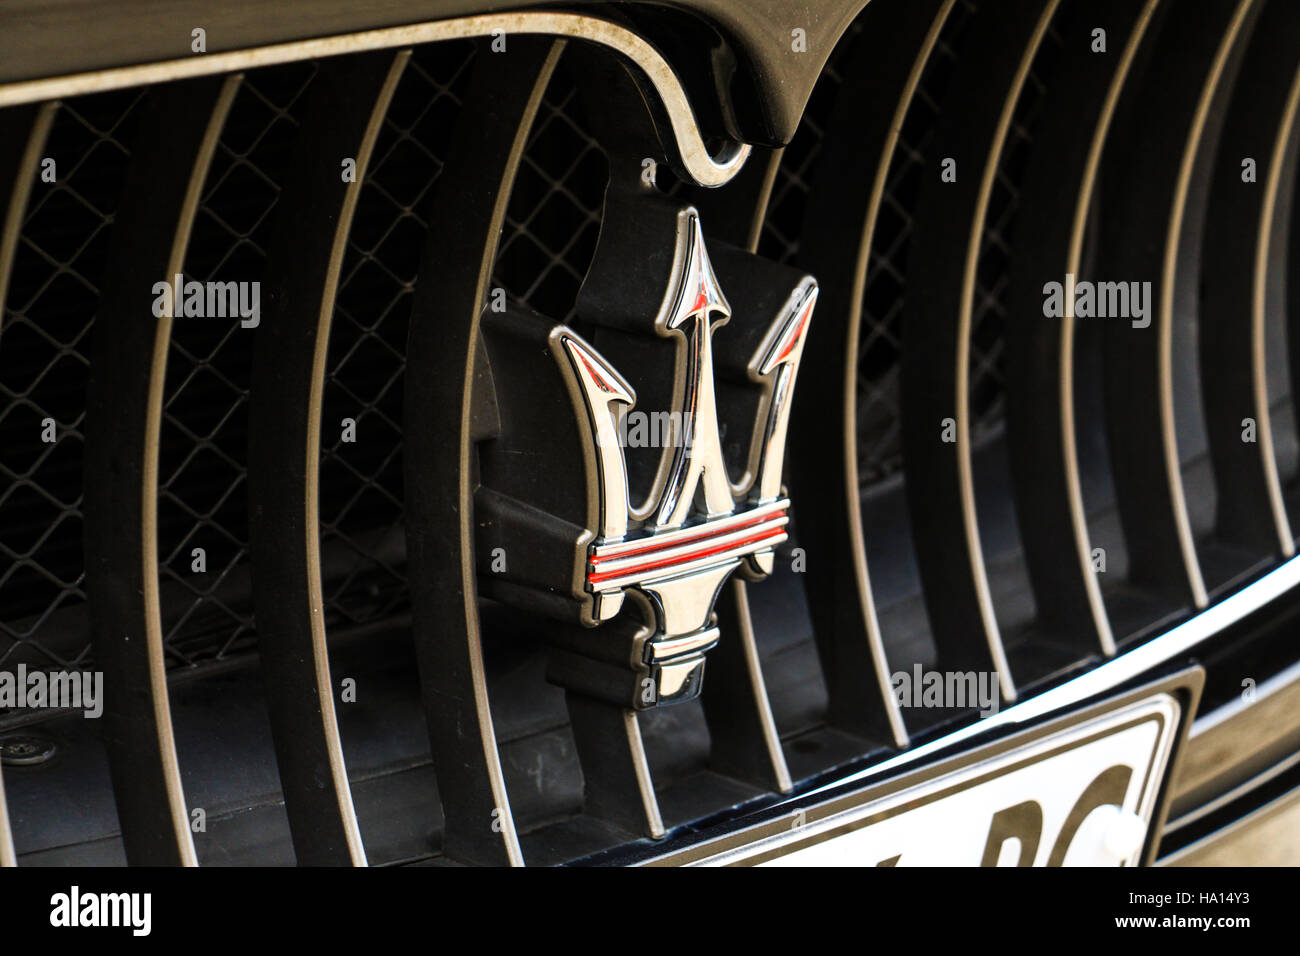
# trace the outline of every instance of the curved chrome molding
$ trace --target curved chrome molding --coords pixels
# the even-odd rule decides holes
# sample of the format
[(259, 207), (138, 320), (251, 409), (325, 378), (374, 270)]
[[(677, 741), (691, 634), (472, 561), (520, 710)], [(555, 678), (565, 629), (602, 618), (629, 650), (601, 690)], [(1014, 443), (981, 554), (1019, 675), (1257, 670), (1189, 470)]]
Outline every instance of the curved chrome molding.
[[(1073, 309), (1068, 309), (1063, 319), (1060, 358), (1060, 389), (1061, 429), (1069, 498), (1078, 554), (1089, 602), (1102, 651), (1108, 658), (1116, 653), (1115, 641), (1097, 577), (1092, 565), (1091, 544), (1087, 523), (1080, 476), (1074, 403), (1074, 343), (1075, 321)], [(1106, 99), (1094, 133), (1078, 197), (1066, 268), (1066, 275), (1080, 274), (1089, 212), (1099, 173), (1102, 155), (1115, 114), (1118, 101), (1143, 38), (1150, 24), (1159, 0), (1147, 0), (1121, 55), (1121, 60), (1106, 95)]]
[(1175, 194), (1175, 200), (1166, 235), (1161, 282), (1166, 294), (1162, 295), (1158, 324), (1159, 346), (1159, 399), (1162, 428), (1162, 452), (1169, 490), (1174, 504), (1174, 518), (1190, 586), (1196, 609), (1207, 607), (1209, 600), (1194, 541), (1182, 478), (1175, 426), (1172, 348), (1173, 324), (1173, 297), (1178, 265), (1180, 238), (1192, 179), (1201, 141), (1215, 96), (1232, 50), (1254, 0), (1241, 0), (1215, 55), (1210, 72), (1203, 86), (1180, 163)]
[[(171, 341), (172, 316), (166, 312), (159, 323), (151, 366), (144, 452), (142, 507), (146, 525), (141, 529), (143, 571), (147, 619), (145, 636), (149, 649), (150, 692), (158, 728), (158, 744), (167, 779), (171, 820), (182, 861), (187, 866), (198, 866), (184, 795), (170, 708), (161, 617), (158, 570), (160, 564), (157, 552), (158, 477), (166, 363)], [(185, 196), (182, 217), (187, 232), (175, 240), (165, 275), (182, 274), (192, 225), (200, 203), (201, 193), (219, 136), (234, 100), (241, 78), (233, 77), (223, 84)]]
[(220, 73), (241, 71), (281, 63), (447, 40), (509, 35), (549, 35), (594, 42), (633, 61), (653, 86), (671, 122), (676, 148), (683, 166), (699, 186), (713, 187), (725, 184), (739, 172), (750, 152), (749, 144), (729, 143), (714, 157), (705, 146), (685, 92), (674, 70), (652, 45), (624, 27), (606, 20), (576, 14), (545, 12), (524, 12), (466, 17), (265, 46), (245, 50), (211, 53), (187, 58), (14, 83), (0, 88), (0, 107), (23, 103)]
[(782, 793), (789, 793), (793, 788), (793, 780), (789, 770), (765, 681), (762, 665), (757, 646), (746, 583), (743, 579), (736, 579), (730, 583), (735, 597), (734, 606), (738, 613), (736, 623), (754, 702), (754, 708), (762, 734), (762, 744), (769, 758), (777, 789)]
[[(170, 348), (172, 317), (169, 311), (160, 319), (150, 366), (147, 418), (145, 428), (142, 504), (144, 523), (141, 532), (146, 628), (145, 638), (149, 649), (149, 676), (161, 763), (165, 771), (171, 820), (181, 861), (186, 867), (198, 865), (185, 799), (170, 708), (161, 617), (157, 522), (159, 485), (158, 478), (166, 364)], [(199, 207), (202, 189), (220, 136), (242, 78), (237, 76), (229, 78), (222, 86), (187, 188), (181, 218), (186, 233), (176, 236), (164, 276), (182, 274), (193, 222)]]
[(1004, 103), (990, 151), (984, 165), (975, 214), (972, 219), (961, 291), (961, 304), (957, 334), (956, 418), (958, 432), (957, 453), (963, 516), (973, 577), (976, 585), (986, 638), (1004, 699), (1010, 702), (1016, 700), (1017, 694), (993, 605), (977, 518), (970, 434), (970, 354), (976, 280), (982, 237), (996, 176), (1017, 103), (1037, 51), (1060, 1), (1051, 0), (1042, 9), (1029, 43), (1023, 53), (1012, 84)]
[(851, 319), (846, 343), (843, 388), (845, 407), (843, 416), (844, 476), (849, 513), (848, 527), (852, 548), (853, 568), (870, 640), (870, 649), (880, 693), (895, 744), (901, 748), (908, 745), (909, 739), (893, 687), (869, 573), (861, 502), (857, 436), (856, 397), (862, 314), (871, 249), (893, 159), (905, 120), (924, 72), (955, 0), (945, 0), (933, 19), (898, 100), (880, 157), (865, 217), (854, 273), (849, 312)]
[[(412, 632), (430, 745), (444, 816), (442, 855), (466, 863), (519, 866), (525, 864), (493, 722), (482, 642), (475, 562), (472, 410), (481, 319), (515, 178), (545, 92), (566, 45), (563, 40), (529, 39), (520, 44), (522, 51), (489, 68), (479, 61), (469, 82), (428, 222), (455, 224), (455, 228), (426, 230), (412, 303), (406, 355), (408, 367), (428, 370), (428, 374), (404, 377), (404, 500), (412, 608)], [(585, 767), (589, 789), (594, 775)]]
[(1297, 112), (1300, 107), (1300, 73), (1296, 74), (1289, 91), (1283, 116), (1269, 161), (1263, 204), (1264, 214), (1260, 218), (1252, 293), (1251, 324), (1255, 416), (1258, 424), (1258, 436), (1270, 506), (1276, 527), (1281, 555), (1288, 558), (1295, 553), (1293, 534), (1283, 497), (1275, 453), (1266, 374), (1265, 337), (1268, 268), (1274, 221), (1285, 156), (1295, 131)]
[(85, 431), (85, 557), (90, 629), (97, 666), (104, 670), (107, 689), (105, 742), (127, 861), (135, 865), (198, 865), (170, 710), (161, 604), (158, 548), (159, 472), (167, 364), (173, 332), (173, 308), (167, 305), (156, 318), (143, 310), (135, 296), (157, 278), (182, 273), (206, 178), (243, 76), (234, 74), (158, 89), (142, 122), (156, 124), (179, 112), (185, 119), (169, 137), (149, 138), (135, 152), (116, 223), (96, 329)]
[[(254, 568), (253, 601), (270, 728), (295, 857), (300, 866), (366, 865), (367, 861), (354, 804), (332, 688), (321, 555), (321, 430), (330, 341), (349, 238), (377, 139), (411, 53), (406, 48), (331, 61), (317, 71), (298, 122), (293, 179), (280, 191), (276, 214), (280, 219), (267, 253), (265, 326), (253, 342), (248, 441), (249, 551)], [(356, 159), (356, 181), (340, 185), (336, 156)]]

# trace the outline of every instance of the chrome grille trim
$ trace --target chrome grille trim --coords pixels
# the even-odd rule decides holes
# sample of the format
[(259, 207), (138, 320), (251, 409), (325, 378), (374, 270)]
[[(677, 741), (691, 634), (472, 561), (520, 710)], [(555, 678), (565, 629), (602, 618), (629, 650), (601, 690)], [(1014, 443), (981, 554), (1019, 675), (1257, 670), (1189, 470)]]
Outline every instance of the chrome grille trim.
[(415, 647), (420, 668), (421, 691), (436, 768), (456, 768), (438, 777), (445, 818), (444, 853), (467, 862), (522, 865), (524, 861), (503, 773), (485, 674), (475, 566), (474, 499), (471, 477), (475, 422), (473, 416), (481, 320), (507, 208), (528, 136), (566, 41), (531, 39), (525, 54), (500, 65), (477, 63), (431, 221), (457, 224), (457, 228), (432, 228), (423, 249), (407, 348), (407, 362), (426, 373), (405, 377), (405, 488)]
[[(1193, 173), (1212, 104), (1252, 1), (1210, 4), (1212, 22), (1224, 31), (1203, 33), (1203, 25), (1170, 11), (1161, 31), (1154, 36), (1153, 63), (1162, 64), (1159, 83), (1180, 100), (1173, 104), (1152, 86), (1130, 91), (1125, 106), (1131, 134), (1140, 128), (1148, 141), (1140, 150), (1130, 137), (1124, 153), (1107, 157), (1108, 179), (1115, 184), (1103, 209), (1103, 232), (1096, 271), (1101, 275), (1135, 273), (1155, 276), (1151, 334), (1136, 340), (1117, 327), (1107, 329), (1105, 359), (1113, 371), (1107, 379), (1107, 431), (1113, 456), (1116, 489), (1128, 550), (1143, 583), (1175, 607), (1206, 608), (1209, 599), (1190, 524), (1174, 428), (1172, 346), (1176, 285)], [(1117, 190), (1146, 204), (1141, 210), (1116, 194)]]
[[(170, 310), (157, 319), (144, 309), (139, 290), (150, 289), (160, 278), (181, 273), (202, 186), (241, 75), (172, 86), (153, 105), (161, 117), (177, 113), (187, 118), (179, 135), (155, 141), (133, 168), (134, 177), (128, 184), (100, 315), (115, 318), (115, 328), (102, 321), (97, 331), (87, 425), (86, 556), (94, 647), (108, 686), (117, 688), (106, 702), (107, 740), (127, 856), (133, 863), (197, 865), (177, 758), (168, 696), (159, 593), (157, 516), (158, 460), (165, 373), (172, 326)], [(149, 688), (146, 696), (126, 688)], [(134, 644), (125, 635), (142, 635)]]
[[(867, 8), (861, 40), (845, 39), (856, 57), (859, 44), (873, 44), (861, 55), (864, 61), (883, 64), (882, 89), (888, 89), (888, 123), (841, 122), (838, 109), (828, 126), (845, 136), (862, 135), (867, 142), (830, 139), (823, 162), (834, 167), (856, 163), (856, 150), (879, 156), (879, 165), (864, 197), (848, 182), (844, 191), (813, 191), (805, 217), (810, 224), (800, 253), (816, 263), (824, 280), (820, 335), (810, 337), (806, 361), (842, 370), (842, 376), (806, 376), (801, 405), (796, 403), (791, 482), (816, 535), (808, 544), (848, 553), (851, 576), (844, 582), (856, 597), (841, 614), (835, 573), (810, 581), (814, 631), (828, 688), (831, 724), (867, 738), (880, 736), (900, 748), (908, 746), (908, 732), (889, 680), (890, 670), (869, 571), (863, 522), (858, 448), (857, 389), (863, 294), (876, 228), (904, 122), (955, 0), (912, 4), (903, 20), (888, 19), (877, 25), (875, 18), (899, 11)], [(844, 445), (841, 476), (816, 465), (816, 438), (820, 424), (819, 408), (835, 408)], [(846, 78), (846, 105), (868, 91), (869, 73)], [(874, 693), (864, 693), (859, 675), (868, 671), (875, 674)], [(832, 320), (843, 325), (843, 346), (825, 331)], [(861, 204), (861, 218), (839, 216)]]
[[(1247, 549), (1256, 556), (1294, 554), (1294, 539), (1286, 511), (1275, 452), (1266, 365), (1267, 334), (1266, 317), (1270, 305), (1269, 271), (1279, 258), (1274, 250), (1284, 244), (1291, 203), (1277, 204), (1282, 181), (1295, 179), (1293, 135), (1300, 87), (1300, 56), (1287, 41), (1300, 27), (1294, 7), (1274, 4), (1264, 7), (1249, 43), (1222, 134), (1223, 142), (1236, 148), (1220, 150), (1209, 195), (1204, 256), (1218, 268), (1204, 269), (1199, 349), (1210, 453), (1221, 494), (1215, 525), (1215, 537)], [(1261, 188), (1243, 193), (1238, 151), (1267, 163)], [(1245, 418), (1255, 420), (1258, 441), (1241, 441)], [(1243, 314), (1251, 316), (1244, 330), (1235, 320)]]
[(684, 167), (700, 186), (720, 186), (732, 179), (743, 165), (751, 149), (747, 144), (729, 143), (717, 156), (710, 154), (699, 133), (689, 101), (673, 69), (647, 41), (619, 24), (586, 15), (548, 12), (523, 12), (486, 15), (409, 25), (235, 51), (213, 53), (190, 58), (17, 83), (0, 86), (0, 107), (214, 74), (241, 71), (269, 65), (448, 40), (488, 38), (496, 33), (563, 37), (597, 43), (627, 58), (641, 70), (657, 92), (672, 124), (673, 142)]
[[(939, 121), (934, 148), (936, 157), (980, 157), (978, 179), (958, 171), (956, 184), (928, 177), (919, 204), (920, 221), (940, 222), (940, 209), (955, 207), (956, 229), (923, 231), (917, 238), (908, 280), (936, 290), (933, 295), (908, 297), (904, 307), (902, 390), (906, 419), (903, 442), (908, 501), (928, 611), (941, 666), (957, 670), (991, 670), (996, 672), (1004, 701), (1017, 699), (1016, 683), (994, 610), (977, 516), (972, 454), (970, 365), (976, 275), (991, 195), (1015, 109), (1031, 65), (1058, 4), (1055, 0), (1031, 0), (1014, 5), (1007, 20), (990, 8), (977, 11), (971, 21), (973, 53), (962, 58), (953, 80), (957, 98), (948, 100)], [(949, 418), (955, 422), (955, 442), (936, 442), (935, 434)], [(965, 636), (969, 628), (977, 628), (985, 647), (973, 648)], [(997, 91), (994, 96), (983, 96), (984, 83)]]
[[(258, 570), (254, 590), (260, 654), (268, 691), (268, 706), (295, 854), (301, 865), (365, 865), (366, 861), (339, 734), (325, 630), (319, 513), (322, 409), (329, 339), (348, 236), (377, 135), (411, 52), (403, 49), (326, 62), (312, 84), (309, 104), (295, 147), (295, 177), (281, 195), (283, 227), (267, 259), (272, 263), (265, 331), (255, 342), (249, 463), (252, 559)], [(341, 184), (337, 156), (356, 159), (356, 180)]]
[[(1057, 327), (1040, 320), (1038, 280), (1044, 275), (1081, 275), (1085, 233), (1098, 179), (1101, 160), (1122, 90), (1159, 0), (1148, 0), (1139, 10), (1126, 0), (1103, 9), (1112, 32), (1117, 32), (1111, 17), (1117, 10), (1129, 31), (1114, 69), (1088, 52), (1074, 52), (1064, 65), (1072, 67), (1078, 58), (1086, 58), (1081, 66), (1108, 78), (1105, 97), (1095, 105), (1086, 81), (1065, 90), (1062, 100), (1049, 101), (1048, 127), (1041, 135), (1050, 141), (1074, 125), (1076, 115), (1093, 124), (1086, 150), (1066, 149), (1063, 157), (1043, 155), (1033, 158), (1024, 186), (1031, 205), (1051, 203), (1063, 216), (1043, 215), (1026, 221), (1025, 256), (1013, 266), (1012, 286), (1020, 293), (1011, 303), (1008, 332), (1008, 439), (1018, 516), (1036, 602), (1043, 616), (1084, 655), (1098, 650), (1108, 658), (1116, 652), (1115, 639), (1094, 566), (1082, 491), (1075, 414), (1075, 317), (1070, 309)], [(1061, 181), (1078, 184), (1077, 194), (1060, 188)]]

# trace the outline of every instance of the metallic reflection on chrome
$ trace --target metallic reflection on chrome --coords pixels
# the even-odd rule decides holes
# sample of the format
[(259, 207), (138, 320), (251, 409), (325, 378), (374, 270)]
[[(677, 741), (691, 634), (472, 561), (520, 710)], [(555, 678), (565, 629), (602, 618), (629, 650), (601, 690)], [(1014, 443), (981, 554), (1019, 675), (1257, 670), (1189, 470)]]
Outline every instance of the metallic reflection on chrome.
[(585, 40), (607, 48), (630, 60), (643, 73), (658, 95), (671, 124), (672, 144), (685, 171), (701, 186), (712, 187), (725, 184), (738, 173), (750, 153), (750, 145), (729, 141), (714, 155), (705, 144), (678, 75), (651, 44), (617, 23), (584, 15), (547, 12), (520, 12), (473, 16), (265, 46), (240, 51), (216, 52), (202, 56), (15, 83), (0, 87), (0, 107), (36, 101), (219, 73), (234, 72), (275, 64), (447, 40), (489, 37), (495, 35), (540, 35)]
[[(731, 484), (723, 454), (714, 389), (713, 330), (729, 321), (732, 312), (710, 263), (697, 211), (689, 207), (680, 213), (674, 282), (654, 325), (661, 336), (676, 340), (681, 371), (671, 419), (680, 423), (680, 439), (666, 446), (644, 526), (629, 534), (628, 468), (618, 441), (620, 416), (636, 403), (635, 391), (594, 348), (562, 325), (550, 335), (552, 353), (569, 383), (593, 448), (600, 500), (595, 542), (579, 541), (587, 553), (583, 589), (593, 596), (591, 624), (611, 620), (622, 608), (626, 588), (637, 592), (653, 618), (647, 652), (661, 704), (694, 698), (700, 691), (705, 652), (718, 641), (712, 608), (727, 577), (747, 560), (751, 576), (760, 577), (772, 571), (775, 546), (787, 539), (789, 501), (781, 496), (781, 472), (790, 407), (802, 350), (817, 297), (816, 281), (805, 277), (785, 303), (749, 363), (749, 378), (765, 386), (766, 408), (759, 414), (748, 459), (758, 466), (739, 486)], [(737, 493), (746, 506), (737, 510)]]

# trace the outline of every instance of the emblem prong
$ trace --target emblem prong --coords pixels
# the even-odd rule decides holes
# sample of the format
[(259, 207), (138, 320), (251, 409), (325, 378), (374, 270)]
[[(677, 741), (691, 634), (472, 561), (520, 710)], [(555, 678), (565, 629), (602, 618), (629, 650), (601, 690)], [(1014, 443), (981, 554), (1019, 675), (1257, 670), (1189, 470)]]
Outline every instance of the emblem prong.
[(809, 277), (795, 291), (786, 308), (773, 325), (751, 363), (751, 377), (757, 380), (770, 380), (770, 396), (760, 450), (754, 496), (759, 501), (775, 500), (780, 494), (785, 445), (795, 382), (811, 318), (818, 296), (818, 285)]
[(713, 330), (730, 320), (731, 309), (722, 293), (707, 253), (698, 215), (688, 209), (679, 240), (685, 246), (684, 265), (678, 275), (678, 287), (673, 297), (676, 304), (664, 324), (666, 330), (685, 334), (685, 381), (679, 406), (689, 440), (676, 447), (655, 520), (658, 528), (679, 528), (696, 504), (698, 490), (703, 512), (708, 518), (731, 513), (735, 509), (720, 442), (714, 383), (712, 344)]

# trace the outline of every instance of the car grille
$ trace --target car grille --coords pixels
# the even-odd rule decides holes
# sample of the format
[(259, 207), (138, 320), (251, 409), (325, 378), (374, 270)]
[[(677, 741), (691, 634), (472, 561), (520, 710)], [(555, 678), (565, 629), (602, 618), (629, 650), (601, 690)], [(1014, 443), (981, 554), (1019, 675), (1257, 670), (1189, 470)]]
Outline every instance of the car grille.
[[(418, 667), (429, 616), (408, 566), (407, 356), (425, 238), (476, 227), (439, 218), (444, 169), (464, 170), (465, 131), (491, 85), (488, 40), (461, 39), (280, 65), (3, 109), (0, 168), (22, 170), (0, 241), (0, 294), (0, 668), (102, 671), (131, 701), (101, 723), (67, 713), (0, 710), (9, 823), (19, 862), (206, 863), (619, 862), (644, 858), (654, 845), (621, 815), (594, 811), (585, 795), (608, 769), (580, 758), (562, 690), (546, 682), (545, 626), (529, 614), (480, 598), (474, 622), (439, 618), (434, 638), (482, 656), (484, 683), (465, 702)], [(1271, 273), (1285, 267), (1294, 147), (1269, 202), (1242, 212), (1220, 194), (1236, 159), (1219, 139), (1270, 75), (1243, 63), (1286, 61), (1267, 41), (1279, 4), (1204, 1), (1199, 19), (1164, 2), (873, 0), (834, 50), (794, 139), (784, 150), (756, 150), (736, 183), (708, 192), (660, 171), (659, 186), (725, 221), (758, 219), (757, 252), (816, 275), (824, 291), (796, 410), (789, 479), (795, 524), (772, 579), (746, 589), (767, 724), (733, 720), (748, 705), (700, 700), (638, 717), (659, 807), (675, 842), (970, 723), (973, 709), (900, 707), (889, 691), (889, 674), (916, 668), (997, 673), (1006, 707), (1158, 636), (1289, 559), (1297, 459), (1281, 297), (1269, 286), (1255, 334), (1271, 342), (1264, 399), (1242, 315), (1252, 292), (1217, 268), (1216, 234), (1254, 238), (1261, 216), (1272, 222)], [(600, 232), (610, 153), (583, 106), (586, 56), (564, 47), (525, 122), (488, 286), (553, 321), (570, 320)], [(114, 331), (132, 262), (168, 247), (188, 281), (260, 282), (280, 296), (324, 294), (328, 335), (316, 399), (309, 391), (313, 340), (212, 319), (175, 319), (166, 341), (156, 438), (145, 428), (150, 331)], [(313, 272), (332, 247), (293, 226), (306, 211), (303, 134), (352, 144), (368, 153), (336, 265)], [(1071, 357), (1043, 306), (1045, 282), (1063, 281), (1070, 261), (1081, 280), (1155, 282), (1150, 329), (1119, 318), (1075, 318)], [(1231, 700), (1244, 665), (1285, 666), (1241, 634), (1212, 652), (1203, 710)], [(306, 465), (255, 420), (290, 422), (318, 406), (319, 456)], [(156, 581), (161, 674), (145, 650), (113, 643), (145, 620), (132, 593)], [(309, 664), (258, 632), (279, 629), (328, 642), (331, 686), (316, 687)], [(314, 554), (276, 538), (300, 528), (277, 503), (306, 502), (312, 484), (319, 524)], [(140, 485), (113, 470), (154, 450), (158, 477), (134, 510), (114, 496)], [(201, 111), (178, 122), (176, 154), (159, 146), (160, 105)], [(1168, 246), (1180, 284), (1166, 287), (1145, 240)], [(323, 119), (321, 102), (337, 88), (371, 100)], [(186, 176), (197, 189), (192, 216), (157, 200), (186, 195)], [(1171, 346), (1161, 352), (1159, 305), (1169, 300)], [(1240, 419), (1252, 418), (1264, 438), (1243, 443)], [(317, 721), (296, 739), (286, 732), (305, 714)], [(54, 182), (39, 178), (43, 158), (56, 160)], [(319, 596), (302, 584), (315, 566)], [(744, 228), (718, 238), (744, 245)]]

